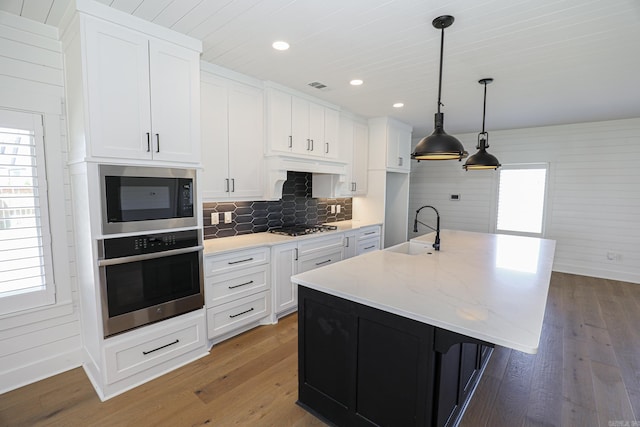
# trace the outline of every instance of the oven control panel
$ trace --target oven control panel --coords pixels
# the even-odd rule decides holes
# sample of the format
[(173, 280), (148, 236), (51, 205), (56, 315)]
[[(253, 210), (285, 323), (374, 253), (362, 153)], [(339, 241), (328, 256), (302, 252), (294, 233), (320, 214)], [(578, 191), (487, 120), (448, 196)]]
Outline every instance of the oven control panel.
[(135, 255), (159, 252), (196, 246), (199, 246), (198, 230), (188, 230), (168, 233), (158, 233), (106, 239), (102, 241), (104, 246), (104, 258), (109, 259)]

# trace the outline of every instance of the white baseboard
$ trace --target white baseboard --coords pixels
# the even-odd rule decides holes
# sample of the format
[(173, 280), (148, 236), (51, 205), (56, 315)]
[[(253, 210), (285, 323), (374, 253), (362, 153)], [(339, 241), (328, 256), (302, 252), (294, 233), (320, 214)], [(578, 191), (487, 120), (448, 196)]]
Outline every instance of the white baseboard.
[(570, 264), (554, 263), (553, 270), (559, 272), (580, 275), (594, 277), (640, 284), (640, 275), (638, 274), (617, 271), (611, 270), (597, 269), (581, 266), (572, 265)]
[(4, 393), (47, 378), (69, 370), (81, 366), (81, 348), (76, 348), (64, 353), (61, 353), (49, 358), (44, 358), (36, 362), (13, 369), (12, 370), (0, 373), (0, 394)]

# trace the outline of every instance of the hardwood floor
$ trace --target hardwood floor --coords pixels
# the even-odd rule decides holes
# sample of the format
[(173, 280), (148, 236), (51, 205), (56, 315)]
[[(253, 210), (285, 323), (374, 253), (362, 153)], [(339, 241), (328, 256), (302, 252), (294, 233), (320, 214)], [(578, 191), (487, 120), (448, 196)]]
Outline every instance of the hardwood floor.
[(539, 352), (534, 356), (500, 347), (496, 348), (490, 361), (460, 424), (464, 427), (491, 426), (620, 426), (640, 426), (640, 285), (553, 272)]
[[(640, 426), (640, 285), (559, 273), (553, 273), (539, 353), (530, 355), (500, 347), (496, 348), (460, 425), (465, 427), (490, 426)], [(297, 316), (283, 318), (277, 325), (260, 327), (213, 347), (210, 355), (122, 395), (101, 403), (92, 388), (82, 369), (78, 368), (0, 396), (0, 426), (7, 426), (231, 426), (320, 426), (324, 424), (297, 406)]]

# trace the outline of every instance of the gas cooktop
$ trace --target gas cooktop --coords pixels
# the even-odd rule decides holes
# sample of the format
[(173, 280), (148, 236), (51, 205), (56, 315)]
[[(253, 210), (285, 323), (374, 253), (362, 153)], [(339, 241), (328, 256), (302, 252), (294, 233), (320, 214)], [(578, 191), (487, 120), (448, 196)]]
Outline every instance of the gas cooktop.
[(291, 236), (298, 236), (316, 233), (336, 230), (338, 226), (330, 225), (326, 225), (318, 224), (314, 225), (310, 224), (297, 224), (293, 225), (286, 225), (282, 227), (276, 228), (269, 230), (269, 232), (273, 233), (286, 235)]

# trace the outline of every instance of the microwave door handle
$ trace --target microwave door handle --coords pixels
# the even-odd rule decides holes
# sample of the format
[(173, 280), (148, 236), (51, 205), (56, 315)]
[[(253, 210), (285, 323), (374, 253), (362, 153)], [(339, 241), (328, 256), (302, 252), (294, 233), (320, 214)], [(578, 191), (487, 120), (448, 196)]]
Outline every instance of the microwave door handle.
[(109, 259), (102, 259), (98, 260), (98, 266), (100, 267), (123, 264), (148, 260), (183, 254), (200, 251), (204, 249), (204, 246), (200, 245), (186, 248), (175, 249), (171, 250), (153, 253), (129, 256)]

